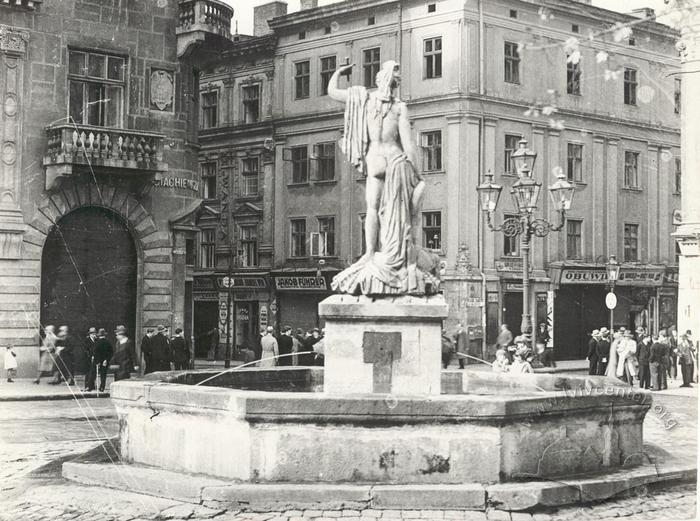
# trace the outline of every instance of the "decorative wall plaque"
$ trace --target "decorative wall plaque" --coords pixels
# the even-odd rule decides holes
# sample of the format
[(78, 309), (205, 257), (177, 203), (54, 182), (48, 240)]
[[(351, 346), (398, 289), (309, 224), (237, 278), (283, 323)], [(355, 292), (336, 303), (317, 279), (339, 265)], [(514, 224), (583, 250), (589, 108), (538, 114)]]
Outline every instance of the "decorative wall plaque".
[(156, 108), (161, 111), (172, 110), (173, 106), (174, 92), (174, 82), (172, 73), (165, 70), (157, 70), (153, 69), (151, 73), (150, 82), (150, 88), (151, 108)]

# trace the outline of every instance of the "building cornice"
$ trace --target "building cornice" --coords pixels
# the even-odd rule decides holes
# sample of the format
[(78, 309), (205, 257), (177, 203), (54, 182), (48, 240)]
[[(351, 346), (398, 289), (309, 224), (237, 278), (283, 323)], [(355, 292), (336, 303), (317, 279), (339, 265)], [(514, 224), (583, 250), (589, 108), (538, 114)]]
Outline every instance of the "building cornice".
[(379, 7), (397, 6), (401, 3), (397, 0), (354, 0), (341, 2), (306, 10), (300, 11), (274, 18), (268, 21), (269, 27), (274, 31), (282, 30), (294, 27), (303, 24), (305, 25), (311, 22), (317, 22), (327, 18), (341, 16), (351, 14), (356, 15), (363, 10), (375, 9)]

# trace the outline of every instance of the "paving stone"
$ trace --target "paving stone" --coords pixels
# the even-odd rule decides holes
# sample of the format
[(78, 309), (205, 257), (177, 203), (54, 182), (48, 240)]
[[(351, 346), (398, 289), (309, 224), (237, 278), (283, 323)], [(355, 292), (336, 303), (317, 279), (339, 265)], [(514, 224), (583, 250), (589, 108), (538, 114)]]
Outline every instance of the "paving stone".
[(532, 521), (532, 515), (528, 513), (525, 513), (511, 512), (511, 517), (512, 521)]
[(420, 519), (421, 517), (421, 511), (417, 510), (406, 510), (408, 511), (403, 511), (401, 514), (402, 519)]
[(505, 511), (499, 510), (490, 510), (486, 512), (488, 521), (511, 521), (510, 513)]
[(361, 511), (361, 517), (368, 518), (379, 518), (383, 515), (381, 510), (371, 509), (366, 509)]
[(359, 517), (360, 515), (360, 511), (356, 510), (342, 510), (341, 512), (341, 516), (344, 517)]
[(304, 510), (303, 513), (303, 517), (308, 518), (315, 518), (320, 517), (324, 514), (322, 510)]
[(400, 519), (404, 516), (402, 516), (402, 511), (398, 510), (386, 509), (387, 510), (382, 510), (382, 519), (387, 518), (396, 518)]
[(485, 512), (477, 511), (464, 511), (465, 517), (463, 518), (467, 521), (486, 521), (487, 517)]
[(442, 519), (444, 518), (444, 514), (442, 510), (422, 510), (420, 511), (421, 519)]
[(323, 517), (336, 518), (341, 517), (341, 512), (337, 511), (324, 510), (323, 513)]

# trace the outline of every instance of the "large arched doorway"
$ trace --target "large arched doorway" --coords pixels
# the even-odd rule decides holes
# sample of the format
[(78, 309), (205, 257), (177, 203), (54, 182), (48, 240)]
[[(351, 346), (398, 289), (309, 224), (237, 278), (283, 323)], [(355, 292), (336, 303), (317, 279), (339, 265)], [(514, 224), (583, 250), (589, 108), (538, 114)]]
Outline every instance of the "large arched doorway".
[(122, 218), (112, 211), (99, 207), (82, 207), (61, 218), (48, 235), (42, 255), (41, 324), (68, 325), (76, 343), (76, 371), (83, 369), (82, 343), (89, 327), (105, 328), (112, 340), (115, 326), (123, 324), (132, 335), (135, 329), (137, 289), (137, 252), (132, 237)]

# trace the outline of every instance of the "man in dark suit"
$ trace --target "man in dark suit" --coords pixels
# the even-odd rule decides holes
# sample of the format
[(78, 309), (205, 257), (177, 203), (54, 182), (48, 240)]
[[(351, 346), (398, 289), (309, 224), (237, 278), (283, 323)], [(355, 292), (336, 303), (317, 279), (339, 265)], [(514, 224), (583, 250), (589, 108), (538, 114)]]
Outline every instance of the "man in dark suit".
[(651, 388), (651, 376), (649, 363), (651, 351), (651, 337), (647, 334), (643, 332), (638, 333), (642, 339), (638, 342), (636, 355), (638, 360), (638, 368), (639, 384), (640, 388), (647, 389)]
[(468, 354), (468, 337), (467, 332), (461, 323), (459, 323), (456, 331), (453, 336), (454, 345), (457, 355), (459, 367), (460, 369), (464, 369), (465, 357), (460, 355), (460, 354), (464, 355)]
[(141, 342), (141, 352), (143, 356), (144, 364), (144, 375), (152, 372), (155, 370), (153, 364), (153, 354), (152, 339), (155, 334), (155, 330), (152, 328), (148, 328), (146, 334), (143, 338)]
[(664, 333), (660, 332), (656, 340), (652, 345), (649, 361), (652, 385), (653, 390), (656, 391), (667, 389), (667, 361), (669, 358), (669, 347), (667, 339)]
[(589, 375), (597, 375), (598, 356), (597, 351), (597, 346), (599, 335), (599, 330), (596, 329), (591, 332), (591, 337), (588, 344), (587, 360), (589, 361)]
[(101, 328), (98, 332), (97, 337), (97, 341), (95, 347), (94, 362), (98, 369), (99, 377), (99, 391), (103, 392), (105, 389), (107, 374), (109, 367), (110, 361), (113, 355), (113, 347), (110, 342), (106, 339), (107, 334), (105, 329)]
[(94, 361), (95, 349), (98, 340), (97, 333), (97, 329), (94, 327), (90, 327), (84, 345), (84, 351), (87, 370), (86, 369), (85, 383), (83, 391), (92, 391), (95, 389), (96, 375), (96, 365)]
[(150, 345), (152, 349), (152, 353), (153, 371), (170, 371), (171, 353), (170, 344), (166, 334), (166, 328), (162, 325), (157, 326), (157, 332), (151, 339)]
[(188, 369), (190, 358), (190, 352), (188, 344), (184, 336), (182, 328), (176, 328), (175, 335), (171, 340), (170, 344), (171, 348), (173, 365), (175, 370), (184, 370)]
[[(293, 365), (291, 355), (293, 350), (292, 329), (290, 326), (285, 326), (282, 333), (277, 340), (278, 342), (278, 349), (280, 357), (278, 361), (278, 366), (289, 366)], [(283, 355), (289, 355), (287, 356), (281, 356)]]
[(610, 342), (609, 331), (604, 326), (600, 331), (599, 339), (597, 343), (596, 348), (598, 358), (597, 375), (605, 375), (608, 363), (608, 359), (610, 355)]

